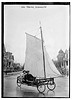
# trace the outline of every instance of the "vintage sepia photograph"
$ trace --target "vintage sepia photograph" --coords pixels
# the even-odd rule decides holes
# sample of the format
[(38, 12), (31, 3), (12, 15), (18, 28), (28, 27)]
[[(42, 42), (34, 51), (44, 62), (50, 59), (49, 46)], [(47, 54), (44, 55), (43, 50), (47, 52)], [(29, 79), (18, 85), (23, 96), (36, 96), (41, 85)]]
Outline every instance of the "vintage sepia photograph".
[(12, 97), (19, 98), (70, 98), (70, 33), (70, 18), (71, 14), (70, 6), (70, 2), (2, 2), (2, 14), (2, 41), (2, 68), (1, 66), (2, 72), (2, 98), (14, 98)]

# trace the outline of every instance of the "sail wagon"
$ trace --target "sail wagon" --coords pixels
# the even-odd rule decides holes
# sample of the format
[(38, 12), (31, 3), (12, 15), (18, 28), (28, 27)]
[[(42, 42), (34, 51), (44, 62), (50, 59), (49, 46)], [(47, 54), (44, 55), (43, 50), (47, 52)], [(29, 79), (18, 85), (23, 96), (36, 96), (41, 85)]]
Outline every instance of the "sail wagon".
[[(53, 63), (48, 54), (45, 47), (44, 48), (43, 42), (44, 44), (42, 32), (42, 27), (40, 27), (41, 35), (41, 39), (38, 38), (27, 33), (26, 34), (26, 49), (25, 64), (23, 74), (24, 75), (22, 78), (22, 75), (18, 76), (17, 79), (17, 84), (20, 88), (21, 86), (21, 84), (25, 84), (29, 86), (33, 86), (37, 87), (37, 90), (42, 93), (43, 92), (45, 91), (46, 87), (46, 85), (49, 90), (54, 90), (56, 86), (55, 81), (54, 83), (54, 78), (61, 76), (61, 75)], [(28, 73), (30, 72), (31, 74)]]

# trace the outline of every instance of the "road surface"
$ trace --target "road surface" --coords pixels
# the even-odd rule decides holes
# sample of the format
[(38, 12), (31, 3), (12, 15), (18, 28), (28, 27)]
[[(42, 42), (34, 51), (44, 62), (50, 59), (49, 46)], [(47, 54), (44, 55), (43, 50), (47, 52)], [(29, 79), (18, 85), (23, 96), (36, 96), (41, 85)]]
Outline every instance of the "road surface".
[(4, 92), (3, 96), (6, 97), (69, 97), (69, 77), (61, 78), (57, 78), (55, 79), (56, 87), (54, 91), (49, 91), (47, 88), (46, 91), (44, 93), (44, 94), (39, 93), (36, 87), (26, 86), (27, 85), (22, 85), (21, 88), (18, 87), (16, 83), (16, 79), (18, 75), (14, 75), (10, 76), (4, 77)]

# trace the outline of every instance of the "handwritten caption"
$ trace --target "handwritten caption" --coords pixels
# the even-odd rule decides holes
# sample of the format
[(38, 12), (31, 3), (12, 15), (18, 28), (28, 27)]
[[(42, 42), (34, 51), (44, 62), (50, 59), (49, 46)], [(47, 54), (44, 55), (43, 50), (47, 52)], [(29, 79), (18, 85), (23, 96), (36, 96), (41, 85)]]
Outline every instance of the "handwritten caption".
[(21, 8), (47, 8), (47, 6), (21, 6)]

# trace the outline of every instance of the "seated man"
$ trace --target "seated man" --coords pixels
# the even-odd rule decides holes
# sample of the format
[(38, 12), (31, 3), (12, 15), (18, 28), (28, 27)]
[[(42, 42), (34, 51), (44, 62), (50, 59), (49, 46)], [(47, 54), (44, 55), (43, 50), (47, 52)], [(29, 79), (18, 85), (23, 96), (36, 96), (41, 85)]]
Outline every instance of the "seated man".
[(32, 75), (28, 73), (30, 72), (28, 71), (24, 78), (25, 78), (25, 82), (26, 80), (33, 81), (37, 78)]
[(22, 80), (23, 81), (26, 74), (25, 70), (24, 72), (23, 70), (22, 73), (21, 72), (20, 77)]

